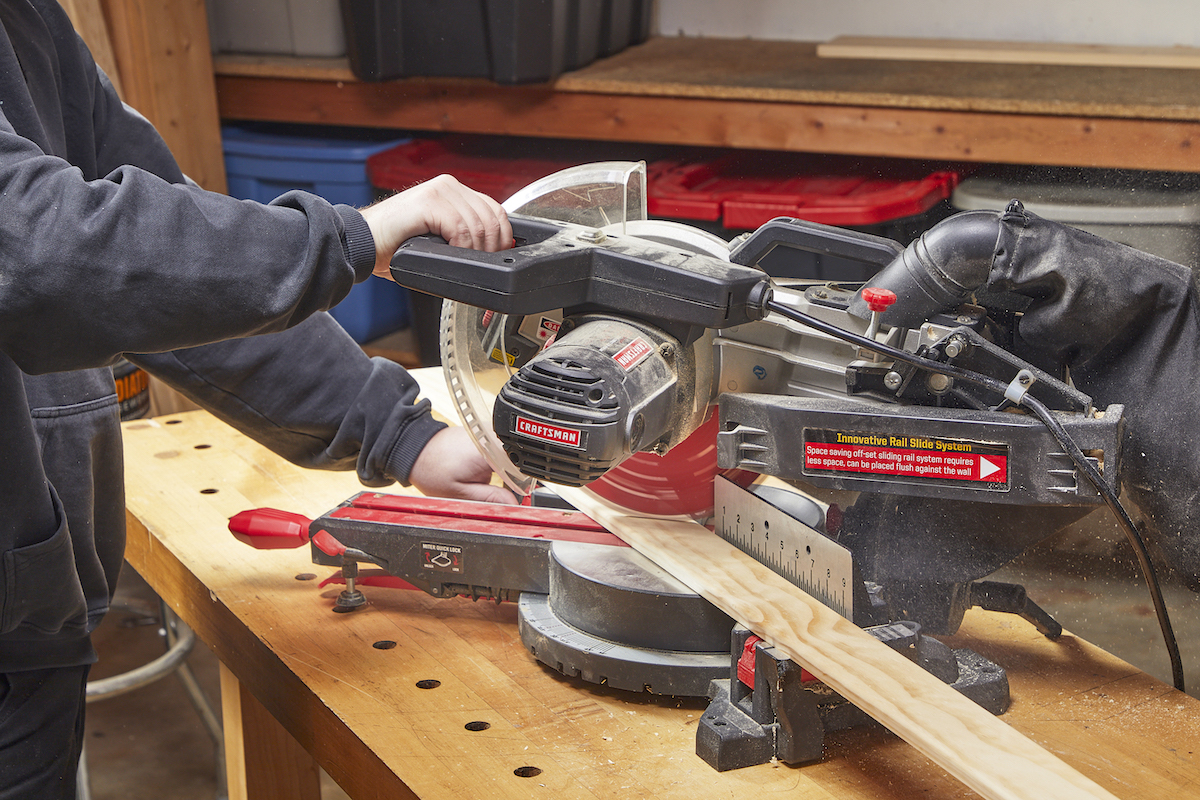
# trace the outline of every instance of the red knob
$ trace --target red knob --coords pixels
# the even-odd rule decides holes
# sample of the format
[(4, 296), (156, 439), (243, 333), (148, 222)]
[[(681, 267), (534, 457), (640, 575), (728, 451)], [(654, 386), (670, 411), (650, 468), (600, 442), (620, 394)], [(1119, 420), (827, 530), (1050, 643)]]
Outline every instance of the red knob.
[(890, 290), (872, 287), (867, 287), (862, 290), (862, 297), (872, 312), (880, 313), (884, 312), (897, 301), (896, 293)]
[(289, 549), (303, 546), (309, 542), (308, 532), (310, 520), (302, 515), (269, 508), (243, 511), (231, 518), (228, 525), (229, 529), (237, 539), (257, 549)]

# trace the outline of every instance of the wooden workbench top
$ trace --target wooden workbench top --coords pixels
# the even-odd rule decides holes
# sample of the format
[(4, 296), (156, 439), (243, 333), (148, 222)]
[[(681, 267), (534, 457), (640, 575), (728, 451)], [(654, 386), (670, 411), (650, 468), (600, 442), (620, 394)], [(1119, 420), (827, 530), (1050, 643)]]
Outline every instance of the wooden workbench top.
[[(298, 576), (332, 573), (311, 564), (307, 550), (255, 551), (235, 541), (224, 528), (228, 517), (247, 508), (278, 507), (316, 517), (361, 488), (352, 474), (304, 470), (284, 462), (202, 411), (126, 424), (127, 505), (131, 522), (127, 558), (261, 702), (353, 797), (438, 797), (594, 797), (731, 798), (766, 792), (806, 798), (970, 797), (970, 791), (903, 742), (879, 728), (830, 735), (824, 761), (800, 769), (773, 764), (717, 774), (693, 754), (695, 729), (704, 702), (622, 693), (558, 676), (527, 655), (517, 636), (514, 606), (436, 599), (414, 592), (368, 588), (369, 606), (354, 614), (335, 615), (330, 609), (337, 590)], [(1160, 798), (1200, 792), (1194, 746), (1200, 739), (1200, 704), (1076, 637), (1050, 643), (1020, 619), (973, 610), (953, 645), (969, 646), (1008, 669), (1014, 704), (1003, 719), (1120, 798)], [(439, 373), (422, 372), (432, 395), (444, 395)], [(487, 722), (489, 727), (477, 733), (464, 728), (470, 722)], [(439, 680), (437, 689), (418, 689), (417, 681)], [(514, 774), (525, 766), (541, 770), (531, 778)]]

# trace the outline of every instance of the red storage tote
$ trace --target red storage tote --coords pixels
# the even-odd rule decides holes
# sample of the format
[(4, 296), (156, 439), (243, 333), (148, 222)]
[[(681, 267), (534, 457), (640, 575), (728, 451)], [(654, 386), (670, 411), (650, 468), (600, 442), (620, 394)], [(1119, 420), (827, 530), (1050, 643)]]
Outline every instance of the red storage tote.
[(731, 153), (706, 162), (655, 162), (649, 171), (648, 204), (651, 217), (720, 222), (729, 230), (754, 229), (773, 218), (787, 216), (842, 227), (860, 228), (890, 223), (924, 214), (948, 199), (959, 180), (958, 172), (946, 169), (931, 172), (922, 166), (896, 161), (747, 151)]
[(367, 161), (367, 170), (372, 186), (386, 193), (402, 190), (442, 174), (451, 174), (465, 185), (502, 202), (517, 191), (536, 180), (578, 163), (572, 160), (523, 156), (510, 144), (481, 137), (448, 137), (439, 139), (413, 140), (373, 155)]

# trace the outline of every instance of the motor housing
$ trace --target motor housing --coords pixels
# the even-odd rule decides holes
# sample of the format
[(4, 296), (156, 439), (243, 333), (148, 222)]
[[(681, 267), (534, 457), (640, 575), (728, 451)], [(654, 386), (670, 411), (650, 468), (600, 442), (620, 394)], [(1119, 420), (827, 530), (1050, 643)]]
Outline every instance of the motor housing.
[(574, 486), (587, 485), (636, 452), (664, 453), (687, 437), (704, 420), (711, 394), (711, 337), (688, 346), (653, 326), (604, 315), (587, 315), (567, 321), (568, 331), (514, 373), (500, 391), (493, 407), (493, 429), (512, 463), (525, 474), (556, 483)]

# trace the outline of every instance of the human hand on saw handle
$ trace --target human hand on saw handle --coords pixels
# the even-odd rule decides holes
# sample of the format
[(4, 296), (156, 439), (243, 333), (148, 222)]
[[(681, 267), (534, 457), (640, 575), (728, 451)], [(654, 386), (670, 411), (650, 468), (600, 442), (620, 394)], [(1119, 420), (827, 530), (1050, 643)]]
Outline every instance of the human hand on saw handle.
[[(503, 208), (491, 198), (468, 188), (449, 175), (442, 175), (384, 199), (361, 211), (375, 239), (377, 257), (374, 275), (391, 279), (390, 261), (402, 243), (413, 237), (430, 233), (437, 234), (453, 245), (492, 252), (510, 247), (513, 241), (512, 231)], [(511, 504), (517, 502), (513, 494), (504, 488), (490, 484), (493, 472), (463, 428), (451, 427), (438, 432), (425, 445), (409, 473), (410, 483), (426, 495)]]
[(450, 175), (442, 175), (391, 196), (361, 211), (375, 239), (377, 257), (374, 275), (391, 280), (390, 262), (402, 243), (413, 237), (431, 233), (443, 237), (450, 245), (492, 252), (509, 248), (513, 242), (512, 230), (504, 210), (495, 200), (465, 186)]
[(1016, 327), (1016, 355), (1053, 373), (1065, 365), (1076, 387), (1091, 396), (1097, 409), (1116, 403), (1125, 405), (1121, 488), (1142, 513), (1147, 537), (1194, 591), (1200, 591), (1200, 395), (1192, 383), (1200, 371), (1200, 318), (1196, 280), (1193, 269), (1028, 213), (1016, 202), (1002, 213), (975, 211), (957, 215), (930, 229), (870, 283), (896, 292), (899, 299), (883, 316), (884, 323), (905, 326), (918, 325), (936, 311), (956, 306), (979, 288), (1022, 295), (1032, 300)]

